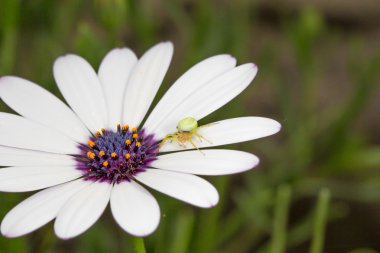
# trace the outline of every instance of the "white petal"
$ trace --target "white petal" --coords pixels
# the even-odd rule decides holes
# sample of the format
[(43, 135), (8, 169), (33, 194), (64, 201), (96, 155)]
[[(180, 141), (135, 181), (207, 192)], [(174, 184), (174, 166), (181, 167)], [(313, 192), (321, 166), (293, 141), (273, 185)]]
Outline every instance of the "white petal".
[(2, 221), (1, 226), (1, 232), (4, 236), (12, 238), (24, 235), (33, 231), (44, 225), (56, 217), (60, 209), (69, 198), (78, 191), (89, 183), (91, 183), (81, 180), (76, 180), (71, 182), (52, 187), (39, 192), (33, 195), (20, 203), (10, 211), (7, 214)]
[(54, 77), (61, 92), (67, 102), (88, 128), (93, 132), (97, 131), (106, 125), (107, 121), (107, 110), (104, 96), (101, 85), (96, 73), (87, 61), (76, 55), (67, 55), (58, 58), (55, 62), (53, 67)]
[(34, 166), (36, 167), (8, 167), (0, 169), (0, 191), (9, 192), (24, 192), (37, 190), (45, 188), (67, 182), (80, 177), (83, 175), (80, 171), (71, 166), (52, 166), (40, 167)]
[(160, 218), (160, 210), (157, 202), (153, 196), (148, 191), (138, 184), (132, 181), (130, 182), (123, 182), (115, 185), (112, 191), (110, 203), (113, 216), (119, 225), (127, 232), (136, 236), (146, 236), (153, 232), (158, 226)]
[(169, 42), (163, 42), (165, 43), (160, 43), (148, 50), (137, 63), (134, 68), (129, 79), (125, 92), (123, 111), (123, 123), (127, 123), (131, 126), (139, 126), (150, 106), (163, 80), (169, 66), (173, 53), (173, 45)]
[(52, 129), (19, 116), (12, 114), (0, 112), (0, 145), (20, 148), (44, 151), (49, 152), (67, 154), (76, 154), (78, 151), (77, 144), (68, 137)]
[(204, 60), (195, 65), (182, 75), (170, 88), (161, 99), (147, 119), (144, 125), (144, 129), (149, 133), (153, 133), (155, 129), (161, 122), (165, 121), (167, 116), (176, 108), (181, 105), (182, 101), (186, 99), (191, 94), (195, 92), (211, 80), (235, 67), (237, 60), (229, 55), (217, 55)]
[(218, 193), (214, 187), (207, 181), (199, 177), (190, 174), (186, 174), (155, 169), (146, 169), (146, 171), (140, 173), (135, 176), (136, 179), (146, 185), (158, 191), (180, 200), (199, 207), (207, 208), (217, 205), (219, 198)]
[(64, 155), (44, 152), (24, 149), (15, 148), (11, 147), (0, 146), (0, 166), (42, 166), (51, 165), (70, 166), (74, 166), (76, 163), (75, 159), (71, 156)]
[(132, 69), (137, 61), (137, 57), (130, 49), (126, 48), (116, 48), (111, 51), (106, 55), (101, 64), (99, 68), (98, 75), (103, 87), (104, 92), (108, 110), (108, 128), (115, 129), (117, 125), (121, 123), (122, 113), (122, 106), (125, 88)]
[(63, 102), (46, 90), (39, 86), (27, 80), (16, 77), (0, 77), (0, 97), (5, 103), (18, 113), (27, 118), (60, 131), (74, 140), (78, 142), (85, 142), (89, 136), (89, 132), (83, 124), (68, 106), (66, 106)]
[[(242, 142), (265, 137), (276, 133), (280, 130), (281, 126), (277, 121), (268, 118), (258, 117), (239, 117), (241, 118), (236, 118), (224, 120), (205, 125), (198, 128), (197, 132), (208, 140), (201, 140), (197, 137), (193, 136), (192, 141), (199, 148), (210, 147)], [(160, 152), (164, 152), (188, 149), (193, 149), (194, 147), (188, 142), (184, 142), (184, 147), (179, 145), (176, 141), (168, 141), (161, 147)]]
[(109, 201), (112, 185), (108, 183), (104, 183), (94, 182), (86, 187), (69, 199), (59, 212), (54, 225), (55, 232), (60, 239), (68, 239), (77, 236), (85, 231), (95, 223), (104, 211)]
[(157, 139), (161, 139), (167, 134), (175, 132), (178, 122), (182, 119), (189, 116), (199, 120), (221, 107), (243, 91), (253, 79), (257, 72), (257, 67), (252, 64), (244, 64), (230, 70), (207, 83), (190, 94), (187, 94), (186, 98), (182, 100), (180, 104), (173, 107), (166, 108), (166, 110), (170, 111), (154, 129), (150, 129)]
[(252, 154), (240, 151), (216, 149), (217, 150), (202, 150), (201, 152), (197, 150), (192, 151), (180, 152), (160, 156), (150, 165), (153, 167), (166, 170), (202, 175), (222, 175), (242, 172), (253, 168), (259, 163), (259, 159)]

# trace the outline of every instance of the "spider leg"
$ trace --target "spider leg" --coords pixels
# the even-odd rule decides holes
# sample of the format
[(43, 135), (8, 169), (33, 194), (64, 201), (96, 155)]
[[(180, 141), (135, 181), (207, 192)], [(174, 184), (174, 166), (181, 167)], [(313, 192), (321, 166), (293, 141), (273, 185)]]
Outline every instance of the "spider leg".
[(201, 151), (194, 143), (191, 138), (191, 136), (189, 136), (188, 140), (192, 146), (198, 150), (202, 155), (205, 155), (204, 152)]
[(202, 139), (206, 140), (209, 144), (212, 144), (212, 142), (200, 134), (196, 132), (193, 133), (193, 134), (198, 137), (201, 142), (202, 142)]
[[(197, 132), (197, 131), (196, 129), (193, 133), (194, 135), (198, 137), (201, 142), (202, 142), (202, 139), (206, 141), (211, 144), (212, 144), (212, 142)], [(203, 127), (207, 127), (217, 124), (219, 124), (219, 122), (214, 122), (212, 123), (206, 124), (199, 127), (198, 129)]]
[(176, 140), (176, 136), (173, 134), (167, 134), (164, 139), (163, 139), (159, 145), (158, 150), (161, 149), (161, 148), (166, 142), (170, 140), (172, 142), (175, 138)]
[(177, 139), (176, 142), (177, 140), (178, 145), (184, 148), (186, 148), (186, 145), (182, 142)]

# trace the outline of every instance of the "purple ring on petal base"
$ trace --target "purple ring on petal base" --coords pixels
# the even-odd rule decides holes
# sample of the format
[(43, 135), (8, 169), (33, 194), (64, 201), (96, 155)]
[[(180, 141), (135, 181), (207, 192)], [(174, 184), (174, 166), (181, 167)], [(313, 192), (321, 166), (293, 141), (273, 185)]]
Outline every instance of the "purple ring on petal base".
[(152, 134), (146, 135), (143, 129), (140, 131), (136, 128), (130, 129), (127, 124), (122, 127), (118, 124), (116, 132), (111, 130), (102, 129), (96, 132), (94, 136), (89, 138), (87, 145), (83, 144), (79, 145), (81, 152), (76, 158), (77, 164), (77, 168), (83, 172), (85, 180), (113, 183), (119, 183), (123, 181), (129, 181), (138, 173), (145, 171), (151, 162), (157, 159), (156, 157), (158, 150), (158, 143)]

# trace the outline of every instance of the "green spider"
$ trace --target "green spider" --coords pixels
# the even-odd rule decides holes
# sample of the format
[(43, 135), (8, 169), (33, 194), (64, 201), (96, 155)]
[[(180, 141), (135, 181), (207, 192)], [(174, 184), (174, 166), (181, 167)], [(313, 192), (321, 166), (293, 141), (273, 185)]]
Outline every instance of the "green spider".
[[(186, 117), (178, 122), (177, 127), (176, 127), (178, 131), (172, 134), (170, 134), (166, 135), (164, 139), (161, 142), (159, 146), (159, 150), (167, 141), (175, 141), (181, 146), (185, 148), (187, 146), (183, 145), (188, 141), (191, 145), (202, 153), (202, 152), (194, 143), (192, 139), (194, 135), (200, 139), (200, 141), (205, 140), (211, 144), (211, 142), (197, 132), (197, 130), (201, 127), (198, 127), (198, 122), (192, 117)], [(208, 124), (203, 126), (202, 127), (211, 125), (212, 124)]]

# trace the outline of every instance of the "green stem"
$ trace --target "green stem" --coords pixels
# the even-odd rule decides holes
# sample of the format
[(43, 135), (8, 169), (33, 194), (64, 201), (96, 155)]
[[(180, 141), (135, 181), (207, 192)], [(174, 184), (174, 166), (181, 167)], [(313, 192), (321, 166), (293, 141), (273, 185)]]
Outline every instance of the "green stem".
[(6, 73), (10, 73), (14, 65), (16, 50), (17, 40), (18, 26), (18, 22), (20, 14), (20, 1), (4, 0), (6, 1), (0, 1), (0, 56), (0, 69)]
[(195, 216), (191, 209), (189, 210), (185, 210), (178, 215), (175, 224), (174, 232), (172, 236), (172, 240), (169, 247), (166, 247), (170, 250), (164, 251), (171, 253), (184, 253), (188, 252), (194, 227)]
[(136, 253), (146, 253), (144, 242), (144, 238), (142, 237), (133, 237), (132, 240), (133, 248), (133, 252)]
[(269, 252), (274, 253), (280, 253), (285, 252), (286, 240), (286, 232), (288, 215), (288, 211), (290, 202), (291, 190), (288, 185), (281, 185), (278, 189), (277, 197), (276, 202), (274, 222), (273, 233)]
[(318, 199), (316, 210), (316, 214), (315, 218), (314, 229), (311, 247), (310, 249), (310, 253), (321, 253), (323, 249), (324, 241), (324, 235), (327, 218), (328, 214), (328, 210), (330, 198), (330, 191), (327, 189), (322, 189), (319, 194)]

